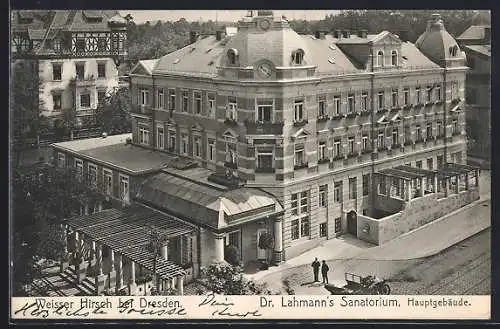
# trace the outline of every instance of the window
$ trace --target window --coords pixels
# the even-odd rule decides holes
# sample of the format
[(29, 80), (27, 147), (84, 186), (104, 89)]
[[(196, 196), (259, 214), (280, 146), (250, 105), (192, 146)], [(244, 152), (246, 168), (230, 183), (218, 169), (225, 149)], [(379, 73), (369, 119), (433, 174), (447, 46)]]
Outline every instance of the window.
[(437, 158), (437, 169), (441, 169), (443, 166), (443, 155), (438, 155)]
[(319, 99), (318, 104), (318, 117), (321, 118), (325, 117), (326, 115), (326, 102), (324, 96), (323, 97)]
[(193, 137), (194, 141), (194, 148), (193, 152), (195, 157), (201, 157), (201, 137), (197, 136), (195, 136)]
[(106, 91), (98, 91), (98, 102), (99, 104), (103, 104), (105, 100), (106, 96)]
[(393, 90), (391, 95), (392, 105), (393, 108), (398, 106), (398, 90)]
[(409, 103), (409, 90), (410, 89), (406, 88), (403, 90), (404, 94), (404, 105), (408, 105)]
[(341, 224), (342, 222), (340, 217), (336, 218), (335, 219), (335, 233), (337, 233), (341, 232), (341, 228), (342, 226)]
[(188, 93), (187, 91), (183, 91), (182, 94), (182, 111), (184, 112), (188, 112)]
[(399, 135), (398, 128), (394, 128), (392, 132), (392, 145), (395, 146), (399, 144)]
[(353, 113), (355, 110), (355, 103), (354, 94), (349, 94), (348, 97), (348, 111), (349, 113)]
[(157, 148), (162, 149), (164, 149), (164, 127), (157, 127)]
[(309, 199), (307, 191), (303, 191), (303, 192), (291, 194), (291, 212), (294, 216), (295, 215), (303, 214), (308, 212), (308, 199)]
[(421, 103), (421, 89), (420, 87), (416, 87), (415, 91), (416, 95), (416, 103), (419, 104)]
[(442, 126), (443, 128), (442, 123), (441, 121), (437, 121), (436, 126), (438, 137), (442, 137), (443, 135)]
[(327, 207), (328, 185), (320, 185), (319, 188), (319, 207)]
[(441, 86), (439, 85), (437, 85), (435, 90), (436, 92), (436, 97), (437, 101), (441, 101)]
[(301, 143), (295, 145), (294, 156), (294, 166), (297, 168), (301, 168), (305, 166), (306, 165), (305, 152), (305, 147), (303, 143)]
[(169, 91), (169, 109), (171, 110), (175, 110), (176, 106), (176, 95), (175, 90), (171, 89)]
[(385, 92), (382, 91), (378, 92), (378, 107), (379, 109), (383, 109), (384, 107), (384, 93)]
[(295, 122), (299, 122), (304, 120), (303, 101), (304, 100), (296, 100), (294, 103), (294, 118)]
[(308, 237), (310, 234), (310, 223), (309, 216), (305, 216), (305, 217), (300, 218), (300, 233), (301, 237)]
[(75, 168), (76, 178), (78, 182), (82, 182), (83, 180), (83, 161), (79, 159), (75, 159)]
[(271, 122), (272, 118), (273, 101), (271, 100), (266, 100), (268, 101), (262, 100), (258, 100), (257, 103), (257, 121), (261, 123), (267, 122), (265, 123)]
[(426, 138), (428, 139), (432, 138), (432, 122), (431, 124), (430, 122), (426, 124)]
[(237, 148), (236, 139), (234, 138), (229, 137), (225, 137), (226, 141), (226, 162), (232, 164), (237, 165)]
[(326, 222), (324, 223), (320, 223), (319, 228), (320, 237), (326, 237), (327, 235), (327, 224)]
[(378, 189), (379, 188), (378, 194), (385, 195), (386, 195), (387, 191), (386, 182), (386, 177), (381, 177), (379, 181)]
[(168, 146), (170, 151), (172, 151), (176, 149), (176, 131), (174, 130), (169, 130), (169, 135)]
[(106, 63), (98, 63), (97, 66), (98, 75), (97, 73), (98, 78), (105, 78), (106, 76)]
[(452, 134), (454, 134), (454, 135), (459, 133), (458, 124), (458, 122), (455, 118), (452, 122)]
[(334, 96), (333, 100), (334, 106), (334, 115), (339, 115), (341, 112), (341, 101), (339, 96)]
[(304, 52), (302, 49), (298, 49), (292, 53), (292, 59), (295, 65), (301, 65), (303, 61), (304, 57)]
[(145, 127), (139, 127), (139, 143), (145, 145), (149, 145), (149, 129)]
[(361, 101), (362, 111), (367, 111), (368, 109), (368, 94), (365, 92), (363, 92), (361, 96)]
[(340, 148), (341, 140), (339, 139), (334, 139), (333, 150), (334, 154), (334, 158), (338, 158), (342, 156), (341, 147)]
[(433, 158), (428, 158), (427, 161), (427, 169), (429, 170), (433, 170)]
[(379, 51), (377, 54), (377, 62), (378, 66), (384, 66), (384, 55), (383, 51)]
[(417, 141), (421, 141), (422, 140), (422, 136), (421, 127), (420, 125), (416, 125), (416, 139)]
[(65, 154), (61, 153), (58, 153), (58, 163), (57, 163), (59, 168), (65, 168), (66, 164), (65, 161)]
[(58, 81), (62, 80), (62, 64), (60, 63), (53, 63), (52, 66), (53, 79), (54, 81)]
[(355, 177), (351, 177), (353, 178), (349, 178), (349, 198), (352, 200), (357, 198), (357, 178)]
[(241, 241), (240, 235), (240, 231), (229, 232), (225, 237), (225, 245), (230, 245), (235, 246), (239, 251), (240, 249), (240, 239)]
[(349, 137), (348, 140), (348, 151), (349, 155), (354, 155), (355, 153), (355, 148), (354, 137)]
[(89, 182), (91, 187), (97, 187), (97, 166), (92, 164), (89, 164)]
[(334, 202), (339, 203), (343, 202), (342, 201), (343, 185), (342, 181), (336, 181), (338, 182), (334, 182)]
[(216, 155), (215, 150), (215, 140), (213, 139), (208, 139), (208, 160), (213, 161), (215, 161), (216, 157), (214, 156)]
[(75, 63), (76, 75), (77, 80), (83, 80), (85, 75), (85, 63), (79, 62), (80, 63)]
[(76, 51), (79, 52), (84, 52), (85, 50), (85, 48), (86, 42), (84, 38), (77, 38), (75, 43)]
[(196, 114), (201, 114), (202, 105), (202, 101), (201, 94), (200, 92), (194, 92), (194, 106), (195, 106), (194, 110)]
[(163, 88), (157, 90), (157, 104), (159, 109), (163, 109), (164, 107), (164, 92)]
[(268, 173), (273, 172), (273, 164), (274, 162), (272, 149), (263, 150), (258, 148), (257, 153), (257, 171), (259, 172)]
[(401, 197), (402, 193), (402, 189), (400, 184), (400, 180), (398, 178), (394, 178), (394, 176), (391, 180), (391, 195), (399, 197)]
[(369, 191), (370, 181), (369, 183), (370, 178), (370, 174), (364, 174), (366, 175), (362, 175), (362, 190), (363, 196), (365, 196), (369, 195)]
[(318, 147), (318, 160), (323, 160), (327, 159), (326, 150), (326, 141), (320, 141)]
[(379, 132), (378, 135), (377, 143), (378, 149), (384, 149), (385, 145), (385, 139), (384, 132)]
[(426, 102), (431, 102), (432, 96), (432, 89), (429, 85), (426, 89)]
[(215, 94), (208, 94), (208, 116), (213, 117), (215, 114), (216, 109), (216, 105)]
[(291, 221), (291, 239), (294, 240), (299, 239), (300, 235), (299, 230), (299, 219), (296, 219)]
[(85, 93), (80, 95), (80, 107), (83, 108), (89, 108), (91, 106), (90, 101), (90, 93)]
[(141, 89), (140, 92), (140, 105), (145, 106), (149, 104), (149, 90), (147, 89)]
[(104, 184), (104, 193), (107, 195), (112, 195), (113, 193), (112, 175), (112, 171), (104, 169), (103, 168)]
[[(308, 191), (304, 191), (299, 193), (293, 193), (291, 196), (291, 210), (292, 214), (296, 216), (300, 214), (307, 214), (309, 210), (309, 195)], [(310, 223), (309, 216), (305, 215), (300, 218), (292, 220), (292, 228), (291, 226), (292, 239), (297, 239), (301, 237), (306, 237), (310, 235)]]
[(53, 109), (56, 110), (60, 110), (62, 107), (62, 99), (61, 94), (55, 94), (52, 96), (53, 100)]
[(422, 160), (418, 160), (420, 161), (416, 161), (416, 168), (422, 168)]
[(398, 64), (398, 56), (396, 51), (392, 51), (391, 56), (391, 65), (393, 66), (397, 66)]
[(181, 151), (183, 155), (187, 155), (188, 153), (188, 138), (187, 134), (181, 134)]
[(228, 64), (233, 65), (237, 64), (236, 63), (236, 61), (237, 53), (235, 49), (230, 49), (227, 51), (228, 63)]
[(126, 176), (120, 175), (120, 196), (123, 201), (128, 202), (129, 202), (129, 178)]
[(228, 101), (226, 113), (226, 118), (232, 120), (236, 120), (237, 116), (237, 102), (235, 97), (228, 97), (227, 103)]
[(362, 150), (365, 151), (369, 149), (368, 144), (368, 137), (367, 135), (363, 135), (362, 138)]
[(456, 56), (458, 51), (458, 47), (455, 45), (451, 47), (450, 46), (449, 51), (450, 55), (454, 57), (455, 56)]

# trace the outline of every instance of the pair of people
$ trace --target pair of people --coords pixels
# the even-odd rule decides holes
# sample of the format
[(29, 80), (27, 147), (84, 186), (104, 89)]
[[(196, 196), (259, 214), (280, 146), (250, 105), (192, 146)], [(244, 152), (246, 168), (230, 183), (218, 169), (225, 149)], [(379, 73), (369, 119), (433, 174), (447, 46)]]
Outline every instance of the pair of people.
[(329, 268), (325, 260), (322, 261), (322, 265), (318, 260), (318, 258), (315, 258), (314, 262), (312, 263), (314, 278), (314, 282), (319, 282), (319, 270), (321, 266), (321, 271), (323, 282), (324, 283), (328, 284), (328, 274)]

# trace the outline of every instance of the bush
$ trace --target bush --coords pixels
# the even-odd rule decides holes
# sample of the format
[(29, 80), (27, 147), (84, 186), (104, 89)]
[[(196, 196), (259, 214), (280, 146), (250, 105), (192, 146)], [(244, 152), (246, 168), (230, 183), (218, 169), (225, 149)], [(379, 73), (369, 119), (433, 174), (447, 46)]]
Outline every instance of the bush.
[(262, 234), (261, 233), (258, 243), (258, 245), (260, 249), (270, 249), (274, 248), (274, 239), (272, 235), (270, 233), (266, 232)]
[(240, 264), (240, 252), (238, 248), (233, 245), (227, 245), (225, 248), (224, 253), (224, 257), (226, 261), (230, 264), (234, 266), (239, 266)]

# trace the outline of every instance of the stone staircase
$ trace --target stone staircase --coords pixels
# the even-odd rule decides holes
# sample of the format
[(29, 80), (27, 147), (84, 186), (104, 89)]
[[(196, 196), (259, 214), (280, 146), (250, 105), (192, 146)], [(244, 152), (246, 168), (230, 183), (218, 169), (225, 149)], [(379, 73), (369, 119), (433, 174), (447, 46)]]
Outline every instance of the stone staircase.
[(94, 296), (96, 295), (96, 291), (95, 287), (94, 278), (86, 277), (82, 282), (78, 284), (76, 278), (77, 280), (76, 272), (74, 266), (69, 266), (65, 271), (59, 274), (65, 281), (75, 286), (76, 293), (73, 295), (83, 295)]

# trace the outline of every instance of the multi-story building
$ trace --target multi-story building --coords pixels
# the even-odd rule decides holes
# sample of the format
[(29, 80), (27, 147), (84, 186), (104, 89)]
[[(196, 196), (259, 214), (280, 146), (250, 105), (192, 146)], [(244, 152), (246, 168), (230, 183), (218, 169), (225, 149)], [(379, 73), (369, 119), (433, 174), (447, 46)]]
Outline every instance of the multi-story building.
[[(214, 259), (224, 260), (226, 245), (236, 246), (244, 263), (265, 259), (280, 262), (346, 232), (378, 245), (479, 198), (477, 169), (466, 165), (465, 117), (462, 110), (466, 68), (464, 55), (453, 38), (447, 33), (438, 14), (433, 16), (426, 30), (415, 44), (404, 42), (387, 30), (373, 35), (361, 30), (356, 36), (344, 31), (335, 31), (333, 36), (321, 31), (311, 35), (300, 35), (291, 29), (285, 18), (273, 16), (272, 12), (260, 12), (256, 17), (244, 17), (239, 23), (237, 34), (229, 35), (219, 32), (214, 36), (199, 36), (192, 32), (190, 45), (155, 60), (139, 62), (131, 71), (131, 90), (134, 106), (132, 140), (101, 148), (98, 140), (84, 153), (79, 141), (54, 146), (57, 153), (88, 154), (94, 161), (123, 170), (128, 160), (134, 163), (147, 161), (145, 156), (169, 158), (163, 162), (155, 159), (147, 175), (137, 180), (136, 193), (129, 198), (131, 202), (155, 209), (197, 227), (197, 266), (204, 266)], [(273, 242), (266, 247), (262, 242), (264, 235), (272, 236)], [(81, 230), (80, 224), (74, 223), (73, 228)]]
[(470, 69), (467, 73), (466, 80), (466, 118), (468, 129), (468, 154), (472, 156), (482, 158), (487, 160), (491, 159), (491, 25), (475, 25), (471, 26), (458, 37), (457, 40), (465, 51), (467, 58), (467, 64)]
[(127, 21), (114, 10), (103, 11), (89, 10), (17, 10), (12, 12), (11, 19), (11, 53), (14, 64), (24, 61), (31, 61), (40, 81), (39, 98), (41, 106), (42, 114), (55, 120), (60, 119), (64, 111), (76, 111), (77, 124), (93, 119), (93, 115), (99, 101), (105, 97), (106, 93), (118, 86), (118, 75), (117, 66), (126, 54), (126, 31)]

